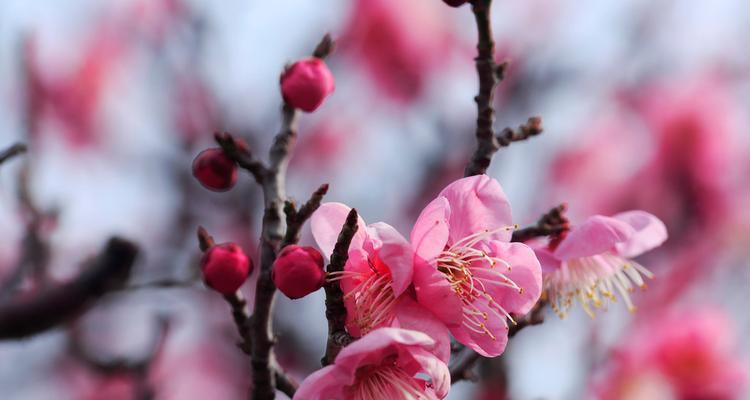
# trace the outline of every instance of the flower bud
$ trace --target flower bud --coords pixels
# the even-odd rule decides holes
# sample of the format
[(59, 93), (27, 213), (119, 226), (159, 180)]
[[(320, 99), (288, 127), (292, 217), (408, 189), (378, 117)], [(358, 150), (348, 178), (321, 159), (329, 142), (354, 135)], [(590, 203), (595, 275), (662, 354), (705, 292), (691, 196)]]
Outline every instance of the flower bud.
[(235, 162), (220, 148), (212, 148), (202, 151), (194, 160), (192, 166), (192, 172), (194, 177), (205, 187), (210, 190), (217, 191), (225, 191), (231, 189), (236, 182), (238, 168)]
[(237, 291), (247, 278), (252, 271), (253, 267), (252, 261), (248, 258), (237, 244), (233, 243), (226, 243), (213, 246), (205, 252), (201, 260), (201, 268), (204, 281), (206, 285), (223, 294), (229, 295)]
[(309, 247), (303, 247), (296, 245), (287, 245), (279, 254), (273, 265), (272, 274), (272, 278), (277, 288), (288, 297), (292, 299), (297, 299), (305, 296), (321, 288), (325, 282), (325, 273), (323, 267), (323, 257), (315, 248)]
[(322, 103), (326, 97), (334, 91), (334, 78), (324, 61), (318, 58), (313, 57), (298, 61), (284, 71), (281, 77), (281, 85), (282, 95), (285, 102), (293, 107), (298, 108), (306, 112), (311, 112), (317, 109)]
[(452, 7), (458, 7), (468, 2), (468, 0), (443, 0), (445, 3)]

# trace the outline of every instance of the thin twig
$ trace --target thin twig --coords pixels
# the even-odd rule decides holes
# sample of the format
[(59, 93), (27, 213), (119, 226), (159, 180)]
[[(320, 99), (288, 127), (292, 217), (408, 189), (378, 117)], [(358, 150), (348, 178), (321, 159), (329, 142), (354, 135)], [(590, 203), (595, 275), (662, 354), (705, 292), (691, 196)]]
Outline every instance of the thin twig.
[[(261, 180), (264, 196), (264, 212), (261, 236), (260, 269), (256, 287), (256, 292), (251, 329), (253, 338), (252, 345), (252, 359), (253, 379), (252, 400), (271, 400), (275, 398), (274, 388), (276, 387), (275, 376), (272, 372), (272, 367), (277, 364), (272, 349), (275, 342), (272, 326), (272, 316), (276, 288), (271, 277), (272, 267), (285, 235), (285, 222), (283, 218), (283, 207), (286, 199), (285, 186), (286, 172), (292, 149), (296, 141), (299, 111), (286, 103), (282, 106), (282, 124), (280, 132), (277, 134), (269, 151), (269, 163)], [(324, 59), (334, 47), (330, 36), (326, 35), (316, 47), (313, 56)]]
[[(325, 355), (320, 362), (325, 366), (331, 364), (342, 348), (349, 344), (354, 339), (346, 332), (345, 325), (347, 315), (343, 297), (344, 297), (339, 280), (328, 280), (324, 287), (326, 296), (326, 315), (328, 322), (328, 337)], [(352, 240), (358, 228), (358, 215), (356, 210), (352, 209), (349, 213), (341, 230), (330, 258), (330, 262), (327, 268), (327, 274), (343, 271), (348, 258), (348, 250)]]
[(560, 235), (569, 229), (569, 222), (565, 214), (567, 208), (567, 204), (562, 204), (551, 209), (546, 213), (541, 216), (537, 223), (531, 226), (514, 231), (512, 237), (511, 241), (516, 242), (522, 242), (539, 237)]
[(17, 143), (12, 145), (6, 149), (0, 152), (0, 164), (2, 164), (8, 160), (27, 151), (27, 146), (22, 143)]
[(123, 286), (128, 279), (138, 251), (137, 247), (131, 242), (118, 238), (111, 238), (92, 266), (80, 274), (75, 280), (57, 287), (48, 289), (34, 298), (15, 301), (0, 306), (0, 339), (19, 339), (39, 333), (76, 318), (84, 312), (97, 300), (107, 293)]
[(458, 355), (454, 364), (450, 367), (451, 383), (454, 384), (462, 380), (476, 381), (476, 376), (473, 371), (473, 367), (477, 361), (481, 358), (480, 354), (469, 348), (464, 348)]
[(226, 154), (238, 164), (242, 168), (250, 172), (258, 183), (262, 184), (264, 178), (268, 171), (262, 162), (255, 159), (244, 142), (236, 139), (228, 133), (224, 132), (223, 133), (217, 132), (214, 136), (216, 141)]
[(475, 99), (477, 106), (477, 125), (476, 129), (477, 147), (465, 169), (465, 176), (471, 176), (485, 173), (490, 164), (492, 156), (499, 148), (493, 131), (494, 115), (493, 100), (494, 90), (505, 70), (505, 64), (498, 66), (494, 59), (495, 47), (490, 19), (491, 0), (472, 0), (472, 11), (475, 17), (478, 32), (477, 55), (475, 59), (475, 65), (479, 81), (479, 92)]
[[(246, 300), (241, 292), (238, 291), (233, 294), (224, 296), (225, 301), (229, 304), (231, 309), (234, 323), (241, 340), (236, 344), (247, 356), (252, 356), (252, 318), (249, 311)], [(275, 364), (271, 366), (275, 377), (275, 387), (290, 397), (292, 397), (298, 386), (298, 383), (288, 376), (279, 365)], [(198, 240), (201, 251), (205, 252), (215, 244), (213, 237), (202, 226), (197, 229)]]
[(310, 199), (297, 210), (293, 202), (289, 201), (285, 201), (284, 212), (286, 215), (286, 220), (287, 226), (285, 235), (281, 247), (299, 242), (301, 230), (305, 223), (319, 207), (323, 199), (329, 188), (329, 184), (323, 184), (311, 195)]
[(523, 141), (531, 137), (541, 134), (543, 131), (541, 117), (536, 116), (528, 118), (525, 124), (521, 125), (516, 129), (506, 128), (497, 135), (496, 139), (499, 146), (504, 147), (509, 146), (512, 142)]

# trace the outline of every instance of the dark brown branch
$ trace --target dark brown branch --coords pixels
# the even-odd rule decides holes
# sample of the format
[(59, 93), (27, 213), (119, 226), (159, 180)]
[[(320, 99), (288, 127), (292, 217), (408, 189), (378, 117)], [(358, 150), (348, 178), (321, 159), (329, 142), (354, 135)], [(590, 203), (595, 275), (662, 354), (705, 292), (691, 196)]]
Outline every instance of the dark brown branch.
[(530, 117), (525, 124), (521, 125), (516, 129), (506, 128), (497, 135), (496, 138), (498, 145), (502, 147), (507, 147), (513, 142), (525, 140), (529, 138), (540, 134), (543, 132), (542, 125), (542, 119), (537, 116), (533, 117)]
[(33, 335), (55, 327), (77, 317), (87, 310), (94, 302), (110, 291), (115, 290), (123, 286), (128, 279), (138, 251), (137, 247), (131, 242), (118, 238), (111, 238), (92, 266), (71, 282), (47, 290), (33, 298), (16, 301), (0, 305), (0, 339), (17, 339)]
[[(235, 293), (230, 295), (225, 295), (224, 298), (230, 306), (234, 323), (241, 340), (236, 344), (247, 356), (252, 356), (252, 318), (249, 312), (246, 299), (239, 290)], [(272, 367), (275, 378), (276, 388), (291, 397), (293, 396), (298, 384), (291, 378), (287, 376), (280, 366), (274, 364)], [(197, 229), (197, 235), (200, 249), (204, 252), (214, 245), (216, 240), (202, 226)]]
[(305, 223), (319, 207), (323, 199), (329, 188), (329, 184), (323, 184), (311, 195), (310, 199), (296, 211), (293, 201), (286, 201), (284, 208), (284, 212), (286, 215), (286, 222), (287, 226), (285, 235), (281, 247), (298, 242), (300, 238), (301, 230)]
[(242, 168), (250, 172), (258, 183), (262, 184), (265, 176), (268, 172), (263, 163), (255, 159), (243, 141), (235, 139), (233, 136), (226, 132), (222, 133), (217, 132), (214, 136), (216, 141), (226, 154), (231, 158)]
[(505, 70), (504, 66), (498, 66), (494, 59), (495, 47), (490, 20), (491, 0), (472, 0), (472, 8), (478, 31), (477, 55), (475, 59), (475, 65), (479, 81), (479, 92), (475, 99), (477, 106), (477, 125), (476, 129), (477, 147), (465, 169), (465, 176), (471, 176), (485, 173), (490, 164), (492, 156), (499, 148), (493, 131), (494, 117), (493, 100), (494, 90)]
[(17, 143), (4, 150), (0, 152), (0, 164), (2, 164), (8, 160), (27, 151), (26, 145), (21, 143)]
[[(328, 336), (326, 352), (321, 362), (324, 366), (331, 364), (341, 349), (347, 345), (354, 339), (346, 332), (345, 325), (347, 315), (342, 292), (339, 280), (329, 280), (324, 287), (326, 296), (326, 315), (328, 322)], [(349, 213), (337, 239), (327, 270), (328, 275), (343, 271), (348, 258), (348, 250), (352, 240), (358, 228), (358, 214), (354, 208)]]
[[(252, 358), (253, 379), (252, 400), (272, 400), (275, 396), (276, 379), (271, 369), (276, 363), (272, 349), (275, 342), (272, 326), (272, 314), (276, 289), (271, 276), (272, 265), (280, 248), (285, 232), (285, 223), (282, 209), (286, 199), (285, 186), (286, 172), (291, 152), (296, 140), (299, 111), (285, 103), (282, 108), (282, 126), (269, 151), (269, 163), (261, 182), (264, 195), (264, 212), (261, 236), (260, 269), (256, 287), (256, 292), (251, 329), (252, 333)], [(335, 47), (327, 34), (318, 45), (313, 55), (322, 59)]]
[(531, 326), (538, 325), (544, 322), (544, 313), (547, 303), (547, 299), (540, 299), (534, 306), (530, 312), (523, 317), (514, 319), (517, 322), (509, 327), (509, 337), (514, 337), (517, 333), (526, 328)]
[(539, 237), (560, 235), (569, 229), (569, 222), (565, 214), (567, 208), (567, 204), (561, 204), (541, 216), (537, 223), (531, 226), (514, 231), (511, 240), (514, 242), (522, 242)]

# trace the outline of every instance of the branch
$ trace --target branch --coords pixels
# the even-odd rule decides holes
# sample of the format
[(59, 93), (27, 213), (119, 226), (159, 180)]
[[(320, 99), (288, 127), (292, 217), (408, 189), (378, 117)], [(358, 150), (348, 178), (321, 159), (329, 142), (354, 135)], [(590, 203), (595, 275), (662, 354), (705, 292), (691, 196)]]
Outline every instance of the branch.
[(22, 143), (17, 143), (12, 145), (8, 148), (0, 152), (0, 164), (2, 164), (8, 160), (27, 151), (27, 146)]
[[(256, 287), (256, 294), (251, 329), (253, 338), (252, 345), (252, 358), (253, 380), (252, 399), (257, 400), (274, 400), (276, 383), (272, 368), (276, 363), (272, 350), (275, 340), (273, 333), (271, 317), (276, 289), (271, 276), (272, 265), (281, 246), (285, 233), (282, 207), (286, 199), (285, 188), (286, 171), (292, 149), (296, 140), (296, 134), (299, 116), (299, 111), (285, 103), (282, 108), (282, 126), (269, 151), (269, 165), (265, 169), (262, 181), (265, 208), (261, 236), (260, 269)], [(323, 58), (333, 49), (333, 42), (327, 34), (316, 47), (313, 56)]]
[(281, 248), (298, 242), (300, 238), (300, 233), (304, 224), (319, 207), (323, 199), (329, 188), (329, 184), (323, 184), (311, 195), (310, 199), (296, 211), (293, 201), (286, 201), (284, 208), (284, 212), (286, 215), (286, 222), (287, 226), (286, 233), (282, 242)]
[[(251, 334), (252, 318), (250, 315), (246, 300), (240, 291), (230, 295), (225, 295), (224, 298), (230, 306), (232, 313), (234, 323), (241, 340), (237, 345), (248, 356), (252, 356), (252, 338)], [(280, 366), (274, 364), (272, 368), (275, 378), (276, 383), (276, 388), (292, 398), (299, 384), (291, 378), (287, 376)], [(199, 227), (197, 233), (200, 248), (203, 253), (216, 243), (213, 238), (203, 227)]]
[(97, 300), (110, 291), (115, 290), (123, 286), (128, 279), (138, 251), (137, 247), (131, 242), (116, 237), (109, 240), (105, 248), (91, 267), (73, 281), (45, 291), (34, 298), (16, 301), (0, 305), (0, 340), (24, 338), (55, 327), (82, 314)]
[(496, 140), (499, 146), (504, 147), (509, 146), (512, 142), (523, 141), (531, 137), (541, 134), (543, 131), (541, 118), (537, 116), (533, 117), (530, 117), (525, 124), (521, 125), (516, 129), (506, 128), (496, 136)]
[(477, 125), (476, 129), (477, 147), (469, 163), (465, 169), (465, 176), (471, 176), (485, 173), (490, 164), (492, 156), (499, 148), (493, 132), (494, 115), (493, 102), (494, 89), (504, 74), (507, 64), (496, 65), (494, 58), (494, 43), (490, 19), (490, 12), (491, 0), (472, 0), (472, 9), (478, 29), (478, 40), (477, 47), (478, 53), (475, 59), (475, 65), (479, 81), (479, 92), (475, 99), (477, 106)]
[(267, 170), (263, 163), (255, 159), (244, 142), (240, 140), (236, 140), (233, 136), (226, 132), (222, 133), (217, 132), (214, 136), (215, 140), (227, 155), (233, 160), (242, 168), (250, 172), (258, 183), (262, 185), (265, 175), (267, 174)]
[(514, 337), (519, 332), (525, 328), (532, 326), (538, 325), (544, 322), (544, 311), (548, 301), (545, 299), (540, 299), (534, 306), (531, 311), (521, 318), (515, 318), (516, 324), (511, 326), (509, 329), (509, 337)]
[(567, 204), (562, 204), (550, 210), (539, 218), (536, 224), (531, 226), (514, 231), (512, 237), (511, 241), (516, 242), (524, 242), (534, 238), (548, 236), (557, 236), (562, 234), (568, 230), (570, 226), (567, 218), (565, 215), (567, 208)]
[[(345, 327), (346, 317), (346, 310), (343, 298), (344, 296), (339, 280), (330, 280), (325, 283), (326, 305), (326, 315), (328, 322), (328, 337), (325, 356), (320, 360), (323, 366), (331, 364), (341, 349), (353, 341), (346, 331)], [(349, 213), (337, 239), (327, 270), (328, 275), (343, 271), (348, 258), (348, 250), (352, 240), (358, 228), (358, 215), (356, 210), (352, 209)]]

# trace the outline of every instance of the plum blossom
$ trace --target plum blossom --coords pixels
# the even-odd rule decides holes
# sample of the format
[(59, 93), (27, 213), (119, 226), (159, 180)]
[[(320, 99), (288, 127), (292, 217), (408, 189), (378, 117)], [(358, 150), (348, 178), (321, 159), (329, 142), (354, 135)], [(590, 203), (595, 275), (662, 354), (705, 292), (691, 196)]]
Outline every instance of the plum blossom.
[[(415, 302), (411, 287), (413, 272), (413, 252), (410, 243), (388, 224), (381, 222), (368, 225), (359, 217), (358, 229), (353, 238), (348, 251), (349, 258), (342, 272), (330, 274), (329, 281), (339, 281), (344, 295), (344, 300), (347, 311), (347, 330), (353, 337), (360, 337), (379, 327), (394, 326), (409, 329), (414, 329), (427, 333), (438, 342), (436, 355), (441, 359), (447, 361), (450, 354), (450, 342), (447, 330), (430, 312)], [(338, 235), (350, 208), (340, 203), (324, 203), (313, 215), (311, 222), (312, 233), (324, 255), (331, 256)]]
[(422, 211), (411, 233), (411, 241), (415, 251), (414, 284), (418, 301), (433, 312), (448, 328), (458, 341), (485, 356), (493, 357), (502, 354), (507, 342), (508, 320), (514, 322), (512, 315), (527, 313), (539, 298), (542, 286), (541, 267), (532, 250), (523, 243), (509, 243), (513, 228), (510, 205), (499, 183), (485, 174), (460, 179), (450, 184)]
[(564, 318), (574, 299), (578, 301), (586, 313), (593, 317), (592, 305), (596, 308), (602, 307), (608, 300), (615, 301), (618, 292), (630, 311), (636, 310), (628, 294), (637, 286), (645, 288), (645, 283), (643, 277), (652, 278), (652, 273), (644, 267), (630, 259), (661, 245), (667, 238), (667, 230), (663, 223), (656, 217), (646, 212), (637, 210), (620, 213), (612, 217), (597, 215), (590, 217), (583, 223), (551, 241), (548, 245), (533, 245), (543, 269), (544, 275), (544, 292), (554, 310), (560, 317)]
[(433, 400), (445, 398), (450, 388), (450, 373), (446, 364), (432, 354), (437, 342), (425, 334), (417, 331), (395, 328), (378, 328), (343, 349), (336, 358), (334, 364), (323, 368), (307, 377), (295, 394), (294, 400), (349, 400), (408, 399)]
[(732, 352), (735, 344), (734, 332), (725, 314), (720, 310), (703, 308), (657, 315), (637, 325), (635, 329), (627, 335), (627, 342), (617, 348), (607, 366), (597, 378), (592, 388), (598, 400), (630, 400), (651, 398), (668, 400), (673, 399), (720, 399), (727, 400), (738, 399), (746, 376), (745, 368)]

